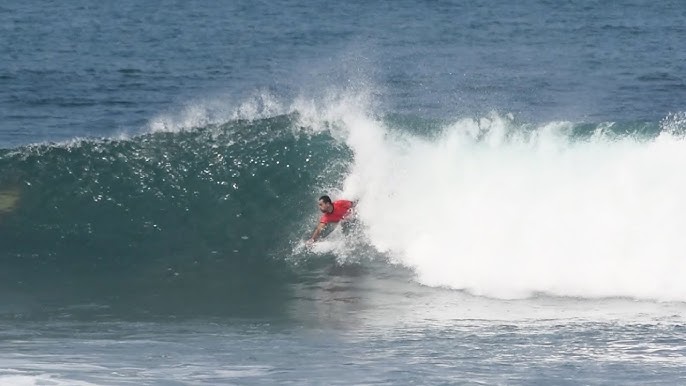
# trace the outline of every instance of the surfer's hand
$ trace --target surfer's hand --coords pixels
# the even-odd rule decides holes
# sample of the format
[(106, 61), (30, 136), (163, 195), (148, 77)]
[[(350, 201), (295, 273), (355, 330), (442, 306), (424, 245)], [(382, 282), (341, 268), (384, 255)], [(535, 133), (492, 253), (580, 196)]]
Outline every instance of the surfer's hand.
[(310, 246), (314, 244), (315, 240), (311, 238), (309, 239), (305, 242), (306, 246)]

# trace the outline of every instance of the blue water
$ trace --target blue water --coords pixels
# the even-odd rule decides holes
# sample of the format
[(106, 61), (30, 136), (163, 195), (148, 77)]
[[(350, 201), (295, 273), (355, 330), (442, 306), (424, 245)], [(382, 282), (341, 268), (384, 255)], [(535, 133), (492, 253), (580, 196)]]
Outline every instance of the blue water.
[[(122, 385), (127, 384), (686, 384), (686, 293), (683, 243), (686, 145), (686, 3), (680, 1), (476, 2), (221, 2), (83, 1), (34, 3), (6, 0), (0, 10), (0, 384)], [(310, 250), (302, 246), (318, 219), (314, 199), (323, 193), (359, 198), (359, 228), (350, 235), (337, 234)]]
[(313, 97), (327, 89), (373, 85), (377, 102), (386, 106), (382, 111), (451, 118), (496, 110), (515, 113), (528, 120), (562, 119), (592, 121), (661, 120), (667, 113), (681, 111), (686, 90), (686, 58), (680, 44), (686, 31), (683, 22), (686, 10), (680, 1), (609, 3), (598, 2), (566, 3), (531, 1), (501, 4), (483, 1), (468, 5), (445, 2), (347, 2), (336, 4), (286, 1), (249, 4), (162, 3), (123, 1), (105, 6), (79, 2), (35, 4), (9, 1), (2, 4), (2, 74), (0, 143), (5, 147), (47, 140), (61, 140), (79, 136), (104, 136), (140, 130), (154, 116), (200, 100), (216, 100), (229, 108), (256, 92), (264, 89), (287, 98), (297, 95)]

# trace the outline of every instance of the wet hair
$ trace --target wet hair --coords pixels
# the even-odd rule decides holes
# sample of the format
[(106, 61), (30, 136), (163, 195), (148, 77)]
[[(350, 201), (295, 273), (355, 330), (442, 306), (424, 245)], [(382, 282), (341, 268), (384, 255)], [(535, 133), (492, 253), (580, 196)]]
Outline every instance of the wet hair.
[(327, 195), (324, 195), (320, 197), (319, 200), (325, 202), (323, 203), (332, 204), (331, 198)]

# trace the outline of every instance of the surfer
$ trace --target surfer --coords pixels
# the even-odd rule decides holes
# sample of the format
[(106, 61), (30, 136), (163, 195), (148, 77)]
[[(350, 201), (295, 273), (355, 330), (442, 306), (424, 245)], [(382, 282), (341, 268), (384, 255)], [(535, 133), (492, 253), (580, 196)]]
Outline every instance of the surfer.
[(352, 214), (355, 203), (348, 200), (339, 200), (332, 202), (331, 198), (327, 195), (324, 195), (319, 198), (318, 203), (319, 209), (323, 214), (320, 219), (320, 221), (311, 237), (307, 242), (309, 244), (314, 243), (319, 237), (321, 232), (326, 228), (329, 223), (337, 223), (345, 220)]

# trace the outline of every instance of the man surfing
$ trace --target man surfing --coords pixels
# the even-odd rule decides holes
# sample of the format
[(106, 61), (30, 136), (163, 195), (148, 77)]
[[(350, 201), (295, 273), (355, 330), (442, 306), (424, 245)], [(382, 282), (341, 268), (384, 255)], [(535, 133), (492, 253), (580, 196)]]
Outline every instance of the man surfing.
[(312, 244), (319, 238), (321, 233), (327, 226), (330, 222), (336, 224), (349, 218), (353, 213), (355, 203), (348, 200), (338, 200), (333, 203), (331, 199), (327, 194), (319, 198), (318, 203), (319, 209), (323, 214), (312, 236), (307, 242), (307, 244)]

